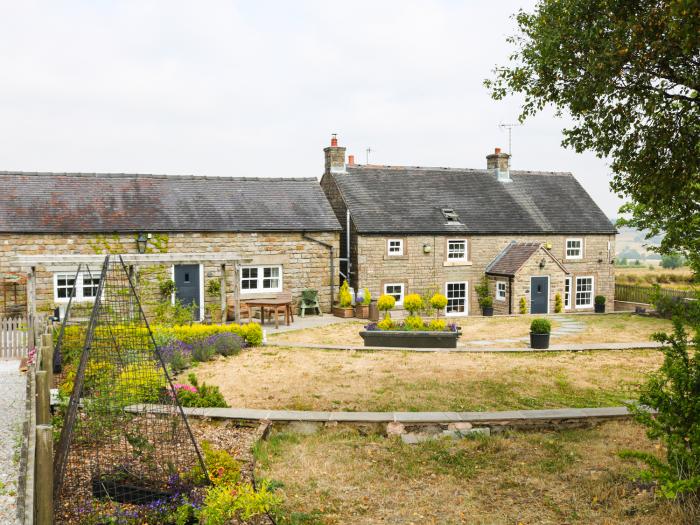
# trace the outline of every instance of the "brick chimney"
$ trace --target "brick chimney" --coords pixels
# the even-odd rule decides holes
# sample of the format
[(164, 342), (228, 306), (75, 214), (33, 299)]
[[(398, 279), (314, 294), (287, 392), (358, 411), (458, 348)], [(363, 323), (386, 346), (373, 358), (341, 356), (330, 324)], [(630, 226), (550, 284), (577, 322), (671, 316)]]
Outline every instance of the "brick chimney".
[(338, 146), (337, 134), (333, 133), (331, 140), (331, 146), (324, 148), (325, 162), (325, 173), (347, 173), (345, 167), (345, 156), (346, 148)]
[(510, 154), (502, 153), (500, 148), (495, 148), (495, 153), (487, 155), (487, 170), (493, 171), (494, 174), (499, 182), (511, 182), (509, 164)]

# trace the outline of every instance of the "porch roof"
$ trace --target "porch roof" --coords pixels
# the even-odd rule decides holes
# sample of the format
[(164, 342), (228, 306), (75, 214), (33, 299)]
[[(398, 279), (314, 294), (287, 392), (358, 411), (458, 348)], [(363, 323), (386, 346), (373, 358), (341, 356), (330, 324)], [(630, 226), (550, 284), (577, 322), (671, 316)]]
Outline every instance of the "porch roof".
[(571, 273), (540, 243), (534, 242), (520, 242), (512, 241), (486, 268), (485, 274), (492, 275), (514, 277), (526, 262), (540, 250), (558, 265), (565, 274)]

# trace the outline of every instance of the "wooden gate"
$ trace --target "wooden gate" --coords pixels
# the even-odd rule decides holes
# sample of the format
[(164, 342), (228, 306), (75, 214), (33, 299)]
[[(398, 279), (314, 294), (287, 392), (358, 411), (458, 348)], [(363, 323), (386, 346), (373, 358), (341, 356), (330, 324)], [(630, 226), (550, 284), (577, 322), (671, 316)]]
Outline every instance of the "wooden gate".
[(28, 327), (25, 319), (21, 317), (8, 318), (0, 317), (0, 359), (13, 358), (18, 358), (27, 356), (28, 344)]

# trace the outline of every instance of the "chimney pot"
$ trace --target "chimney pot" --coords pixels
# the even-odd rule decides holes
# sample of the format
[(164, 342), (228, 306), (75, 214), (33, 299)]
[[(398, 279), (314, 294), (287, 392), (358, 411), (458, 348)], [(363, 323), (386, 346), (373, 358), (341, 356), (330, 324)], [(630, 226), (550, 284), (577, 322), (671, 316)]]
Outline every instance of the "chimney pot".
[(335, 133), (332, 134), (331, 143), (331, 147), (337, 147), (338, 145), (337, 134)]
[(354, 155), (349, 155), (348, 158), (348, 165), (353, 166), (355, 162), (354, 161)]
[(500, 154), (501, 152), (501, 148), (497, 147), (495, 149), (495, 154)]

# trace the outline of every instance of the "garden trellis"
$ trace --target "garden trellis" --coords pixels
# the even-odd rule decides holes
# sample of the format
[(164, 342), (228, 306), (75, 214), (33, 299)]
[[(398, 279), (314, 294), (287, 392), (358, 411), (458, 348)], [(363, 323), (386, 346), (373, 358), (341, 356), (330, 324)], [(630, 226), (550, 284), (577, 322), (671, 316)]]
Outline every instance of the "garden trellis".
[[(103, 511), (105, 517), (113, 514), (116, 504), (141, 505), (169, 498), (175, 498), (188, 491), (196, 484), (208, 482), (205, 466), (184, 412), (178, 402), (168, 370), (163, 361), (142, 308), (128, 269), (121, 256), (105, 256), (98, 288), (57, 449), (54, 468), (56, 507), (58, 515), (68, 507), (73, 508), (67, 513), (75, 516), (79, 509), (89, 509), (93, 517)], [(157, 412), (148, 408), (154, 404), (159, 405)]]

